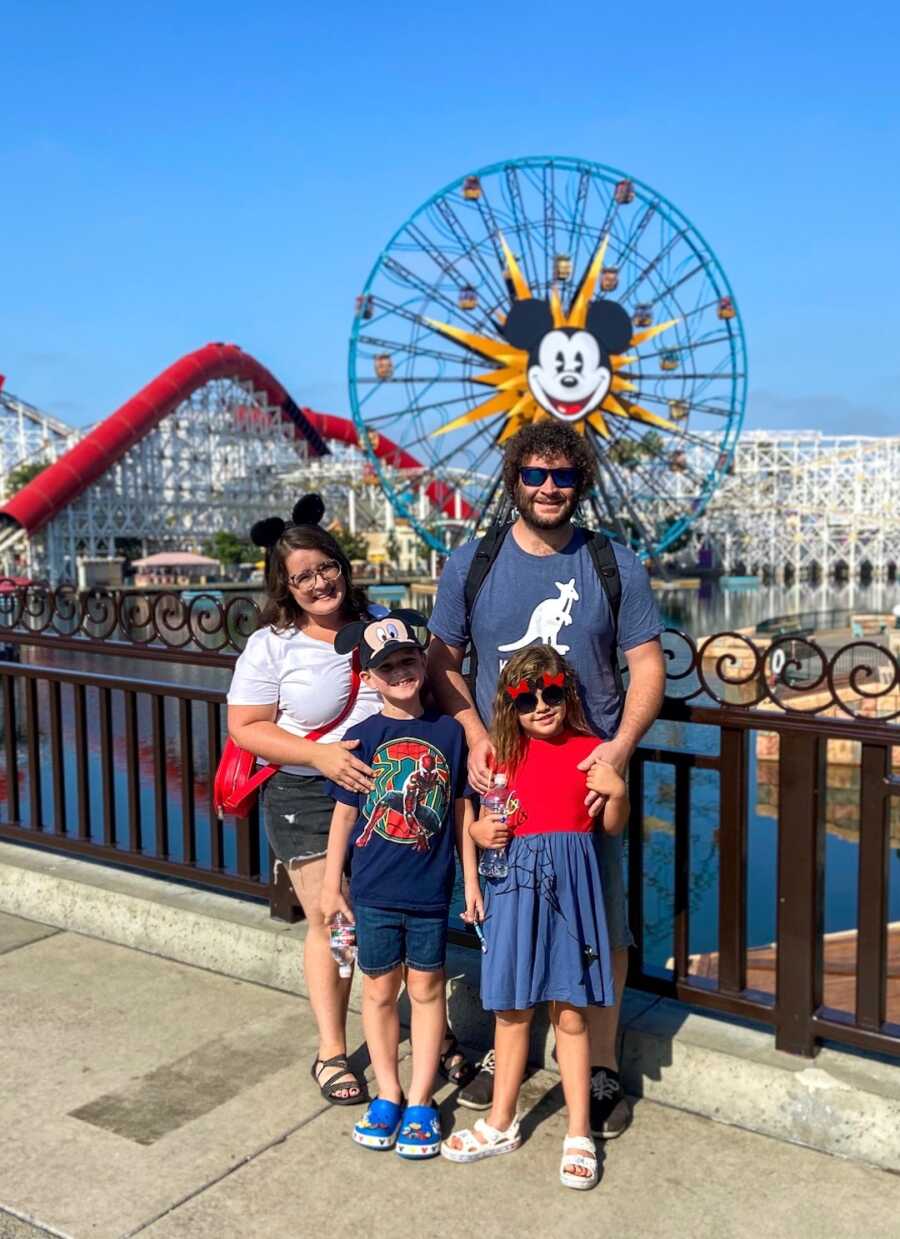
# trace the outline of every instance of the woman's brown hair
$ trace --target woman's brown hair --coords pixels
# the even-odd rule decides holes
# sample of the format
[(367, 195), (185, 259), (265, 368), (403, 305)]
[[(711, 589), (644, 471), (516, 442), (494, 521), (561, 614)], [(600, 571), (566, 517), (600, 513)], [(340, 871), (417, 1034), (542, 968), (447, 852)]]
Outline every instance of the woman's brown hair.
[(365, 589), (353, 583), (351, 565), (345, 553), (332, 535), (317, 525), (289, 525), (267, 553), (266, 584), (266, 600), (259, 621), (259, 627), (271, 627), (277, 631), (301, 627), (304, 609), (296, 600), (289, 585), (286, 560), (294, 550), (312, 550), (321, 552), (323, 557), (335, 560), (339, 564), (346, 591), (342, 614), (348, 622), (367, 617), (369, 604)]
[(555, 676), (563, 672), (564, 678), (566, 715), (565, 727), (591, 735), (578, 692), (575, 674), (572, 668), (552, 646), (536, 644), (514, 655), (500, 673), (494, 704), (491, 738), (494, 748), (497, 767), (512, 775), (524, 756), (527, 739), (519, 724), (519, 719), (513, 699), (506, 690), (524, 679), (531, 684), (539, 681), (544, 674)]

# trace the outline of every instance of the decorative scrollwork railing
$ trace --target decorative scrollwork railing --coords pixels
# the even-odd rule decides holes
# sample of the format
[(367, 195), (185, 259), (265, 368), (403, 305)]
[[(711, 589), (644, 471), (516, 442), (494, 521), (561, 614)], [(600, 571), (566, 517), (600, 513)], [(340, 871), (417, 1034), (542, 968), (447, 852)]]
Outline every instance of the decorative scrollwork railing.
[(29, 635), (73, 638), (145, 647), (160, 647), (161, 652), (193, 650), (215, 653), (239, 653), (258, 624), (260, 609), (253, 597), (237, 594), (226, 600), (219, 591), (190, 591), (190, 597), (185, 599), (177, 591), (135, 592), (94, 589), (79, 592), (75, 587), (66, 585), (53, 589), (44, 584), (21, 585), (0, 577), (0, 640), (5, 635), (20, 639)]
[[(698, 639), (678, 629), (667, 629), (662, 637), (667, 667), (666, 699), (675, 702), (777, 710), (792, 715), (838, 714), (855, 719), (890, 721), (900, 719), (900, 632), (883, 634), (881, 640), (857, 639), (828, 650), (811, 637), (789, 634), (772, 640), (733, 631), (720, 632)], [(227, 600), (218, 590), (192, 591), (186, 600), (176, 590), (152, 592), (93, 590), (80, 592), (68, 584), (54, 589), (43, 583), (24, 585), (0, 577), (0, 637), (26, 642), (28, 637), (78, 639), (100, 644), (158, 650), (161, 657), (210, 654), (233, 655), (240, 652), (258, 623), (261, 608), (253, 598), (239, 593)]]
[(721, 706), (772, 709), (795, 715), (842, 714), (850, 718), (888, 722), (900, 718), (900, 632), (892, 648), (890, 635), (885, 645), (873, 640), (856, 639), (829, 652), (810, 637), (788, 636), (760, 644), (743, 632), (719, 632), (697, 641), (684, 632), (668, 628), (662, 637), (667, 663), (667, 699), (685, 702), (710, 702)]

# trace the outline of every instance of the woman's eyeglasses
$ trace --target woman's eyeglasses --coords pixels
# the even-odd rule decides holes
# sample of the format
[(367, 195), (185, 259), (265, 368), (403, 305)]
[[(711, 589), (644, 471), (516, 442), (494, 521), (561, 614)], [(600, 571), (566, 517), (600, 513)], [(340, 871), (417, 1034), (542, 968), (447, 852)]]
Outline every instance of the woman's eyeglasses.
[(519, 468), (519, 477), (523, 484), (530, 487), (539, 487), (544, 484), (549, 474), (552, 477), (554, 485), (561, 489), (572, 489), (576, 487), (580, 478), (581, 471), (576, 467), (566, 467), (552, 468), (532, 466)]
[(288, 583), (295, 589), (308, 592), (314, 589), (317, 576), (321, 577), (324, 582), (330, 582), (336, 580), (341, 573), (340, 564), (334, 560), (322, 561), (315, 569), (309, 569), (299, 573), (292, 574), (287, 577)]
[(546, 707), (555, 708), (565, 701), (566, 693), (565, 686), (552, 684), (552, 685), (519, 691), (513, 698), (513, 703), (517, 713), (524, 714), (532, 713), (538, 708), (539, 698)]

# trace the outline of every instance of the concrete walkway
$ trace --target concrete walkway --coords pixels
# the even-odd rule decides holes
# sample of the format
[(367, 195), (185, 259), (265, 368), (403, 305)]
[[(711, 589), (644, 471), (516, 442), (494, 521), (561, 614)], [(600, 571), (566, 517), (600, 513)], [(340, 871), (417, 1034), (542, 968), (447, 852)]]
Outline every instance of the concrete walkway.
[[(602, 1185), (592, 1193), (566, 1192), (556, 1178), (564, 1126), (558, 1078), (540, 1071), (527, 1084), (526, 1144), (516, 1155), (464, 1168), (439, 1160), (417, 1166), (353, 1147), (348, 1134), (358, 1110), (326, 1107), (308, 1075), (316, 1040), (308, 1002), (302, 998), (0, 913), (0, 1239), (48, 1234), (109, 1239), (138, 1235), (160, 1239), (393, 1235), (452, 1236), (468, 1231), (484, 1236), (615, 1233), (656, 1238), (894, 1237), (900, 1209), (900, 1177), (642, 1101), (631, 1130), (605, 1150)], [(447, 1087), (440, 1094), (446, 1127), (471, 1121)], [(355, 1045), (362, 1039), (355, 1016), (350, 1027)]]

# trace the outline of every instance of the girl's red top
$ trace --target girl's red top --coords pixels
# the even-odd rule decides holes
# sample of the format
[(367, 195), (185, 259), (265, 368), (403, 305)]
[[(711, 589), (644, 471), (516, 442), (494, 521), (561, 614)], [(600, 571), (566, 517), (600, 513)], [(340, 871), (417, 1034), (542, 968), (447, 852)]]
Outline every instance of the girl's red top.
[(589, 833), (594, 830), (598, 820), (590, 816), (584, 802), (587, 793), (586, 771), (579, 771), (576, 766), (602, 742), (594, 736), (565, 730), (552, 739), (529, 738), (524, 758), (510, 779), (509, 784), (518, 803), (518, 810), (510, 817), (514, 835), (521, 835), (568, 831)]

